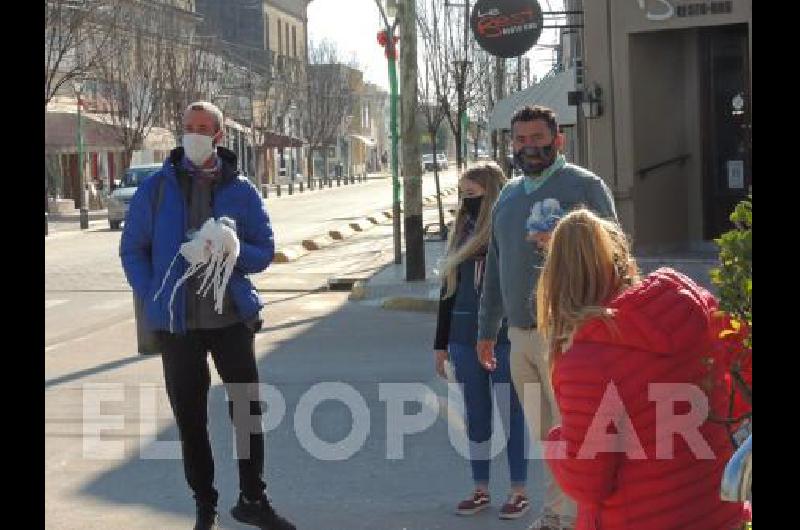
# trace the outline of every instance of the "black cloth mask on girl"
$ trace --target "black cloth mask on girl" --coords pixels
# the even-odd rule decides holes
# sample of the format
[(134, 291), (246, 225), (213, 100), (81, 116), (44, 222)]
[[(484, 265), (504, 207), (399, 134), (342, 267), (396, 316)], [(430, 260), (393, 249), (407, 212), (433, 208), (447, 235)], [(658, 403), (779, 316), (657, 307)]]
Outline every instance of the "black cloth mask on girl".
[(465, 197), (463, 200), (464, 206), (465, 208), (472, 218), (477, 219), (479, 214), (483, 198), (482, 196), (480, 197)]

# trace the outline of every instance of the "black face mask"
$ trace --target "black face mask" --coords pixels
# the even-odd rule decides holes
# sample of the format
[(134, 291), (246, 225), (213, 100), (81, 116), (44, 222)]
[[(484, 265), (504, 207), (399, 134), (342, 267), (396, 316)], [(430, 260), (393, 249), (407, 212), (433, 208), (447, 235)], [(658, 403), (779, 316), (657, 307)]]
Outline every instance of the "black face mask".
[(479, 214), (483, 198), (482, 196), (480, 197), (465, 197), (463, 200), (464, 207), (471, 217), (477, 219)]
[[(551, 165), (552, 165), (556, 157), (556, 149), (554, 143), (541, 147), (533, 146), (526, 146), (514, 153), (514, 162), (517, 168), (521, 170), (526, 176), (541, 172)], [(542, 162), (533, 163), (528, 160), (527, 157), (533, 157), (542, 160)]]

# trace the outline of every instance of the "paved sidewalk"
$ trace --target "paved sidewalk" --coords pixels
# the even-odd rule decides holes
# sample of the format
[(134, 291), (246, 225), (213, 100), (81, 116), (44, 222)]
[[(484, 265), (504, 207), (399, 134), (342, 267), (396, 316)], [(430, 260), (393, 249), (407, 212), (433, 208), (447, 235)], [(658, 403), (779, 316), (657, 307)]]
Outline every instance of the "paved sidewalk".
[[(425, 246), (426, 279), (422, 281), (413, 281), (409, 282), (405, 280), (405, 264), (390, 264), (368, 280), (355, 286), (351, 299), (360, 300), (389, 309), (429, 312), (436, 313), (438, 306), (440, 286), (439, 268), (446, 249), (446, 243), (442, 241), (426, 241)], [(717, 291), (710, 281), (710, 269), (719, 265), (716, 255), (712, 253), (674, 253), (636, 258), (643, 276), (661, 267), (671, 267), (685, 274), (701, 285), (708, 289), (716, 295)]]
[[(80, 219), (80, 210), (77, 209), (69, 213), (62, 213), (52, 212), (48, 213), (48, 219), (52, 222), (73, 222), (78, 223)], [(101, 209), (99, 210), (89, 210), (88, 214), (90, 220), (106, 220), (108, 216), (108, 209)]]
[(405, 262), (398, 264), (392, 263), (381, 270), (367, 281), (354, 286), (353, 293), (350, 299), (367, 301), (388, 309), (393, 309), (432, 312), (437, 310), (441, 281), (439, 275), (439, 268), (445, 252), (446, 242), (439, 240), (427, 240), (425, 244), (425, 261), (426, 269), (425, 280), (419, 281), (406, 281)]

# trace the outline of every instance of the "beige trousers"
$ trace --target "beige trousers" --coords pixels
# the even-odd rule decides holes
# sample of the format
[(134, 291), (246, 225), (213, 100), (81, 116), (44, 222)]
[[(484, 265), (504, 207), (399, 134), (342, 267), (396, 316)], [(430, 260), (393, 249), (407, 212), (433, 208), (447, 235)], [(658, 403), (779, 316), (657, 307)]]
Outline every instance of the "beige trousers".
[[(511, 345), (510, 366), (513, 383), (522, 405), (532, 442), (537, 444), (544, 439), (551, 428), (560, 423), (560, 416), (553, 392), (548, 363), (546, 357), (546, 344), (542, 336), (534, 329), (524, 329), (510, 326), (508, 334)], [(544, 492), (544, 506), (563, 516), (574, 519), (576, 511), (575, 502), (565, 495), (554, 479), (546, 462), (542, 462), (544, 470), (543, 482)]]

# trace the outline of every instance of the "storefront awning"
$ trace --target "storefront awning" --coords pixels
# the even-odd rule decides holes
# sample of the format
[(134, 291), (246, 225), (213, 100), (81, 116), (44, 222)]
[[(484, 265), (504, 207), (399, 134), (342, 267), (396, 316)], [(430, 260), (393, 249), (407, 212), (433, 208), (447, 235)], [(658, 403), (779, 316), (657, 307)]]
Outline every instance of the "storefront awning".
[(526, 89), (512, 94), (508, 97), (497, 102), (489, 118), (489, 130), (510, 129), (511, 118), (518, 109), (526, 105), (540, 105), (550, 108), (555, 112), (559, 125), (572, 126), (576, 125), (576, 107), (568, 105), (568, 92), (575, 90), (575, 71), (574, 67), (553, 75)]
[(226, 117), (224, 120), (224, 124), (225, 126), (240, 132), (244, 134), (249, 136), (251, 133), (251, 129), (248, 127), (241, 124), (236, 121)]
[(286, 135), (284, 135), (272, 132), (265, 132), (263, 146), (271, 148), (289, 148), (302, 147), (304, 143), (301, 139)]
[[(77, 112), (61, 111), (47, 111), (45, 115), (45, 153), (50, 154), (69, 154), (77, 152)], [(82, 115), (81, 124), (81, 132), (84, 150), (88, 152), (93, 151), (124, 151), (124, 146), (120, 140), (117, 127), (112, 124), (107, 116), (101, 116), (88, 113)], [(176, 143), (174, 136), (171, 131), (158, 127), (152, 127), (149, 133), (145, 138), (143, 144), (143, 149), (168, 151), (175, 147)]]
[(350, 137), (355, 139), (361, 142), (367, 147), (375, 147), (376, 145), (376, 141), (370, 138), (361, 135), (355, 134), (349, 134)]
[[(45, 112), (45, 153), (50, 154), (64, 154), (77, 152), (77, 113), (61, 112)], [(88, 151), (107, 150), (124, 150), (116, 134), (116, 130), (113, 126), (88, 119), (82, 119), (81, 128), (84, 148)]]

